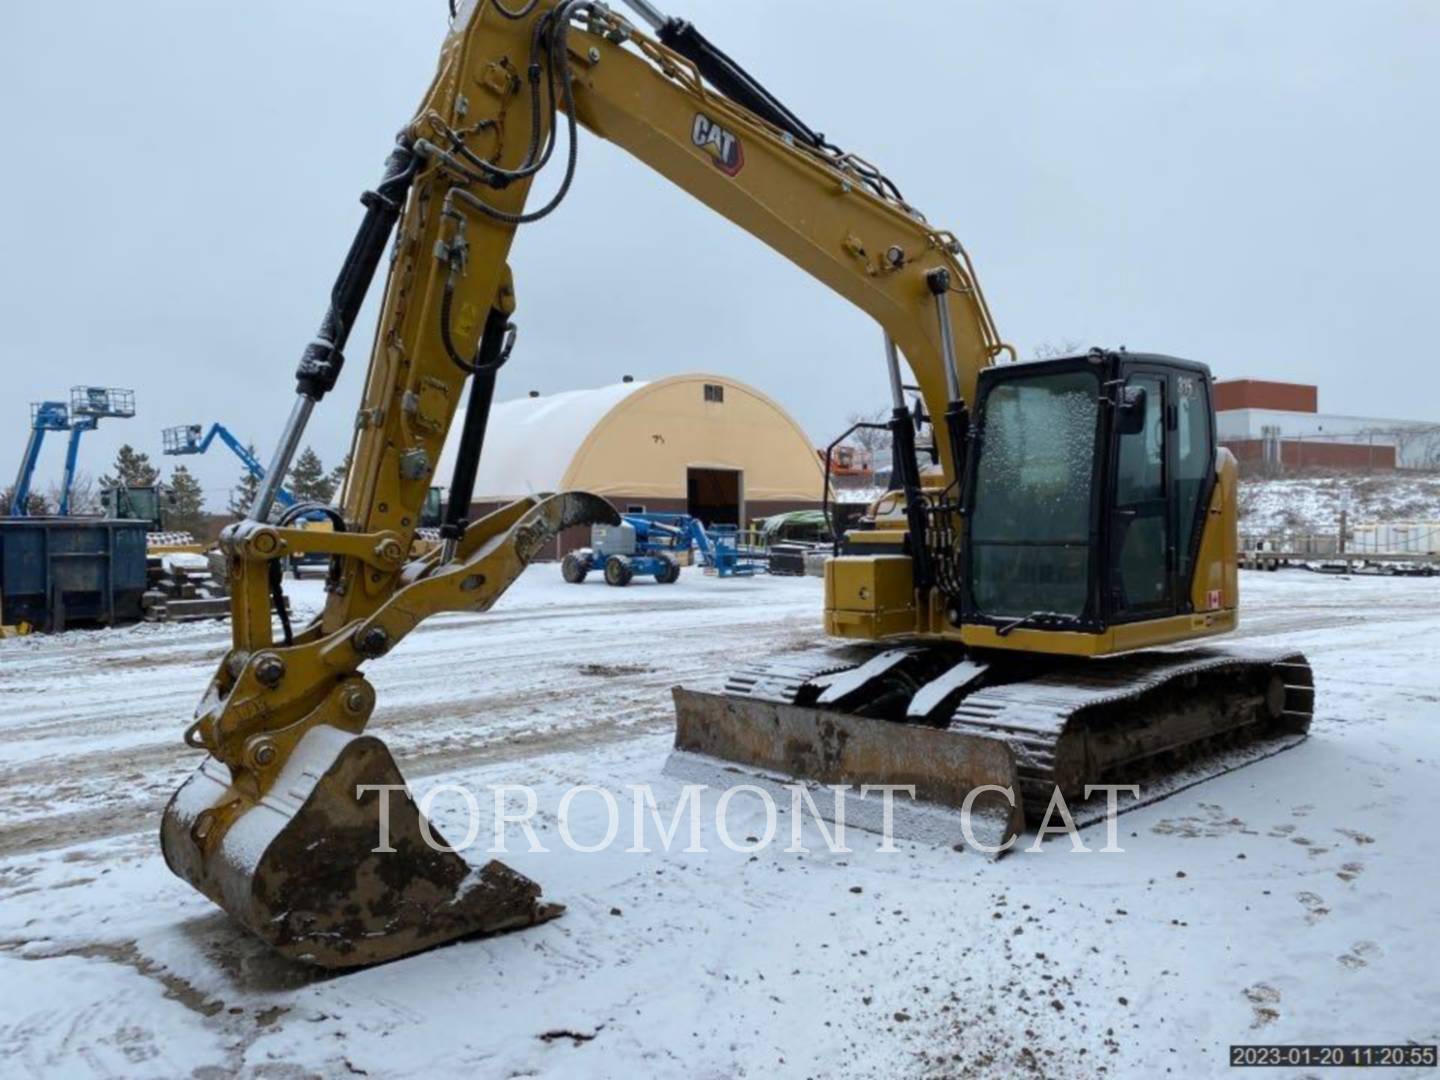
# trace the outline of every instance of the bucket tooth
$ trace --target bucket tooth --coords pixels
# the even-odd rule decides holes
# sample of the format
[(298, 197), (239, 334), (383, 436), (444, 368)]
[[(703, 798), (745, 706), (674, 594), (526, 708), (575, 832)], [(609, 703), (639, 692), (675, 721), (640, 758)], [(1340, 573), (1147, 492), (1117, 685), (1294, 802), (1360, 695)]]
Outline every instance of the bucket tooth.
[[(169, 867), (282, 955), (327, 968), (348, 968), (384, 962), (464, 937), (528, 926), (558, 916), (564, 907), (540, 901), (540, 885), (496, 860), (477, 868), (455, 853), (420, 814), (388, 749), (377, 737), (353, 736), (322, 724), (303, 736), (268, 794), (256, 802), (233, 791), (227, 766), (209, 758), (175, 794), (163, 815), (161, 845)], [(242, 807), (218, 838), (204, 835), (214, 809), (239, 799)]]

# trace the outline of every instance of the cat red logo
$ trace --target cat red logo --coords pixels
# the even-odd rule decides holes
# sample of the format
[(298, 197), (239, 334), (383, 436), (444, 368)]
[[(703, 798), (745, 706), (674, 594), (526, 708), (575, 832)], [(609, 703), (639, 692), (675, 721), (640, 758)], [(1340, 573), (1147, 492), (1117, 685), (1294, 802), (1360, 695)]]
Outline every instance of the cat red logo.
[(692, 143), (710, 155), (716, 167), (729, 176), (736, 176), (744, 164), (743, 148), (739, 138), (705, 115), (696, 113), (692, 129)]

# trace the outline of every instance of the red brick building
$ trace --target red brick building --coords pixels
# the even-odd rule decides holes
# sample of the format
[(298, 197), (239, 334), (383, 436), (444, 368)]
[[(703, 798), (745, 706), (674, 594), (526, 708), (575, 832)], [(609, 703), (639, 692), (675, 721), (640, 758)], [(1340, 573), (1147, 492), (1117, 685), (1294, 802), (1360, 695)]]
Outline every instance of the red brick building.
[(1216, 381), (1214, 390), (1219, 440), (1248, 468), (1286, 471), (1310, 468), (1363, 469), (1392, 469), (1407, 465), (1402, 453), (1406, 434), (1427, 426), (1411, 421), (1320, 413), (1318, 386), (1257, 379)]

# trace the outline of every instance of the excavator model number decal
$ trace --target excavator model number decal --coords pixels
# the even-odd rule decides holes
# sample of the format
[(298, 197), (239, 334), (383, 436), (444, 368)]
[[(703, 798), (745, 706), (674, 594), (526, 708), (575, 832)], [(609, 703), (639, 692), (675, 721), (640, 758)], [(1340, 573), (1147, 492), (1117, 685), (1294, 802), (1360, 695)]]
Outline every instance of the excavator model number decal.
[(692, 140), (695, 145), (710, 155), (716, 167), (729, 176), (736, 176), (744, 164), (743, 147), (738, 137), (702, 113), (696, 113), (692, 127)]

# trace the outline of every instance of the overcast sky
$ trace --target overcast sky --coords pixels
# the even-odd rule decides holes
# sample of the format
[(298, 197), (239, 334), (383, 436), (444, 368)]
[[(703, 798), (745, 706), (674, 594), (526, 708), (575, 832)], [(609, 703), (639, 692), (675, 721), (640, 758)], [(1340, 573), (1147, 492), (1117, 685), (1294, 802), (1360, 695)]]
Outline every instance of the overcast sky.
[[(1162, 351), (1208, 362), (1219, 377), (1256, 376), (1318, 382), (1322, 411), (1440, 420), (1440, 362), (1429, 320), (1439, 299), (1440, 4), (1415, 2), (1085, 2), (805, 0), (663, 0), (751, 69), (817, 130), (881, 165), (930, 220), (957, 232), (971, 252), (1003, 336), (1028, 356), (1038, 342), (1063, 340)], [(375, 181), (391, 141), (427, 86), (446, 25), (445, 0), (9, 1), (0, 42), (0, 123), (6, 146), (0, 193), (9, 214), (0, 269), (0, 487), (14, 477), (33, 399), (61, 396), (74, 383), (134, 387), (140, 414), (87, 437), (82, 467), (98, 475), (124, 440), (160, 459), (161, 427), (220, 420), (268, 452), (292, 400), (294, 360), (313, 332), (361, 211), (356, 196)], [(753, 383), (788, 407), (818, 444), (838, 433), (848, 413), (885, 404), (883, 358), (875, 325), (759, 244), (608, 145), (584, 136), (574, 192), (554, 216), (521, 230), (514, 249), (521, 343), (500, 381), (502, 398), (706, 369)], [(308, 438), (329, 466), (345, 452), (372, 332), (378, 282), (340, 387), (319, 411)], [(218, 510), (239, 467), (220, 446), (190, 463)], [(64, 450), (48, 448), (41, 476), (57, 477)]]

